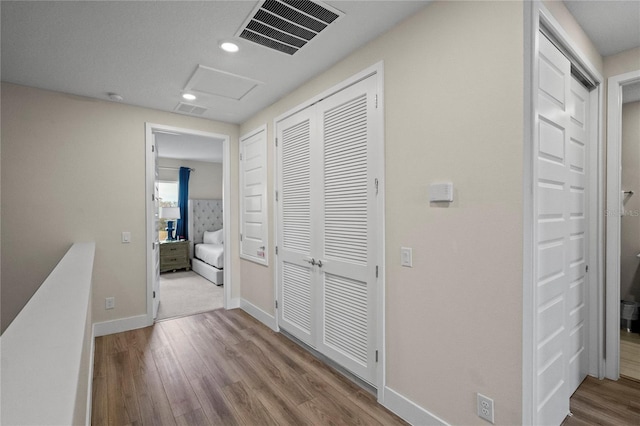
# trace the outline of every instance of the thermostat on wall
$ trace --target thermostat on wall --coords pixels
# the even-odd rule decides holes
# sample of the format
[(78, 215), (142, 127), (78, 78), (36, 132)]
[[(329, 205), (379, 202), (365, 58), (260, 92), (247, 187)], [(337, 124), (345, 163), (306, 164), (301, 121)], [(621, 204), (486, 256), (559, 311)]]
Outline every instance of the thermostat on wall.
[(453, 202), (453, 183), (449, 182), (444, 183), (432, 183), (429, 188), (429, 198), (430, 202)]

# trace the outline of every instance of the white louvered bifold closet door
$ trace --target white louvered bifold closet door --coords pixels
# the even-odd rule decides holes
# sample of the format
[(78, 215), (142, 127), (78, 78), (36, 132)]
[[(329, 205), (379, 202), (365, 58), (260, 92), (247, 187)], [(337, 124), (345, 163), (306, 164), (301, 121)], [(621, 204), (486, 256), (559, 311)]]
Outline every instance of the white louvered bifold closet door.
[(276, 124), (278, 184), (278, 284), (280, 305), (278, 311), (279, 326), (283, 329), (369, 383), (376, 385), (376, 299), (377, 293), (375, 229), (377, 225), (375, 156), (382, 137), (374, 131), (377, 75), (360, 81), (281, 121)]
[(586, 288), (589, 280), (586, 273), (587, 245), (586, 185), (588, 181), (586, 166), (587, 141), (586, 122), (588, 111), (586, 90), (571, 77), (571, 63), (544, 35), (540, 34), (538, 104), (538, 133), (536, 166), (537, 182), (535, 193), (537, 208), (537, 232), (536, 285), (534, 293), (536, 309), (535, 314), (535, 423), (543, 425), (559, 425), (569, 413), (569, 398), (586, 375), (587, 364), (586, 335)]
[(280, 327), (310, 346), (314, 346), (316, 336), (313, 306), (318, 302), (314, 291), (317, 287), (317, 277), (312, 276), (311, 254), (312, 248), (312, 224), (316, 217), (317, 210), (312, 206), (312, 158), (313, 150), (312, 137), (315, 132), (315, 118), (314, 109), (310, 108), (302, 111), (278, 123), (276, 132), (279, 143), (278, 150), (278, 171), (279, 193), (277, 202), (279, 223), (278, 250), (277, 262), (279, 270), (279, 295), (280, 305), (278, 311)]
[(319, 131), (324, 141), (324, 163), (322, 187), (319, 191), (324, 199), (322, 210), (320, 249), (322, 265), (319, 269), (322, 289), (319, 350), (361, 378), (371, 383), (375, 383), (375, 347), (376, 265), (374, 234), (376, 219), (376, 193), (374, 169), (375, 135), (371, 118), (375, 109), (375, 78), (368, 78), (326, 99), (318, 105), (319, 120)]

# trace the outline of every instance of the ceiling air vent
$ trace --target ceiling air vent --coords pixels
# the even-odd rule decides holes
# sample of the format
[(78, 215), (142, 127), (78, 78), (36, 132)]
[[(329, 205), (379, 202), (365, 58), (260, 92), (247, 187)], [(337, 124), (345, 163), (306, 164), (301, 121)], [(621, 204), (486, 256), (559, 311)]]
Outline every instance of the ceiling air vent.
[(180, 102), (173, 111), (177, 112), (195, 115), (202, 115), (206, 110), (207, 112), (207, 108), (203, 107)]
[(343, 13), (323, 3), (309, 0), (266, 0), (259, 3), (250, 16), (240, 29), (237, 36), (275, 50), (292, 55), (300, 49), (342, 15)]

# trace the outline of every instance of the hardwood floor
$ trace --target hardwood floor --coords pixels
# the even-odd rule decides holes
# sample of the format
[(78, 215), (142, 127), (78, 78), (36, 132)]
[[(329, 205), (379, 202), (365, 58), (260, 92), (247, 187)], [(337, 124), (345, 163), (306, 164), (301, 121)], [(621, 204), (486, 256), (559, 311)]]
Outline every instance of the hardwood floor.
[(571, 398), (570, 407), (573, 416), (568, 418), (563, 422), (563, 426), (610, 425), (640, 425), (640, 382), (622, 377), (618, 381), (600, 380), (588, 376)]
[(288, 339), (270, 330), (241, 310), (217, 311), (160, 322), (151, 327), (97, 338), (95, 344), (92, 425), (208, 425), (213, 424), (238, 425), (297, 425), (338, 424), (361, 425), (402, 425), (406, 423), (377, 403), (374, 397), (330, 368)]

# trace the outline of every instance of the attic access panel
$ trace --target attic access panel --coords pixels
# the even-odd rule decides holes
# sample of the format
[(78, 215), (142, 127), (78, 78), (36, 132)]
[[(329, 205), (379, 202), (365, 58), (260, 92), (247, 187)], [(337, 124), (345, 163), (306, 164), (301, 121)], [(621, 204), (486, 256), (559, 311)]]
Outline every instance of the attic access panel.
[(237, 36), (277, 51), (292, 55), (304, 46), (317, 35), (343, 15), (341, 11), (319, 1), (303, 0), (266, 0), (259, 3), (239, 30)]

